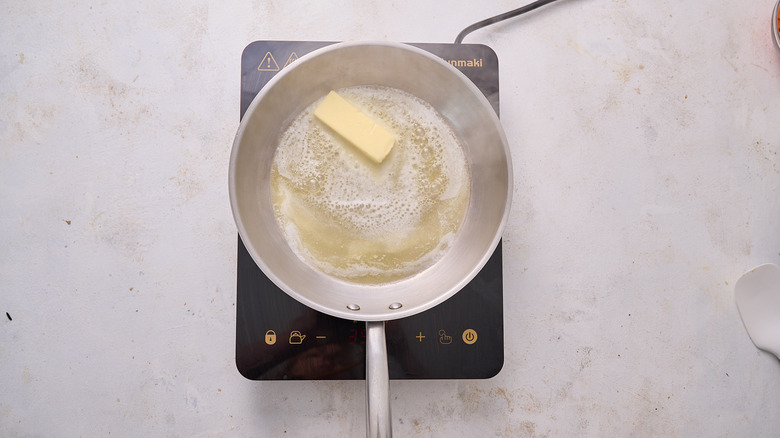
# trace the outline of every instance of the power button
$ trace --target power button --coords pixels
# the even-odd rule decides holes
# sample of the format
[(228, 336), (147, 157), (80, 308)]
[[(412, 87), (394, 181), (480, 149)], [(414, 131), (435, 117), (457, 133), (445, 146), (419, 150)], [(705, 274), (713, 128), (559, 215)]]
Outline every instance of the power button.
[(468, 329), (463, 332), (462, 336), (463, 342), (470, 345), (475, 343), (477, 340), (477, 332), (472, 329)]

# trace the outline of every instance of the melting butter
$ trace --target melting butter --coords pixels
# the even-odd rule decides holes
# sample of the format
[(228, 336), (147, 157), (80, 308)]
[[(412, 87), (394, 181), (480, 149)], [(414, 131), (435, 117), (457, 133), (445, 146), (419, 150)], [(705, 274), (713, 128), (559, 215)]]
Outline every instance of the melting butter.
[(394, 150), (380, 165), (353, 148), (344, 147), (343, 139), (329, 133), (312, 115), (322, 100), (315, 102), (300, 114), (283, 133), (274, 158), (271, 180), (274, 211), (281, 228), (291, 247), (306, 262), (325, 273), (351, 282), (375, 284), (395, 281), (414, 275), (435, 263), (451, 245), (468, 207), (470, 192), (468, 168), (461, 145), (446, 121), (427, 103), (403, 91), (387, 87), (362, 86), (338, 89), (338, 93), (370, 117), (381, 122), (396, 134)]
[(335, 91), (331, 91), (317, 107), (314, 112), (314, 116), (370, 158), (377, 163), (382, 163), (392, 148), (395, 142), (394, 136), (380, 124), (339, 95)]

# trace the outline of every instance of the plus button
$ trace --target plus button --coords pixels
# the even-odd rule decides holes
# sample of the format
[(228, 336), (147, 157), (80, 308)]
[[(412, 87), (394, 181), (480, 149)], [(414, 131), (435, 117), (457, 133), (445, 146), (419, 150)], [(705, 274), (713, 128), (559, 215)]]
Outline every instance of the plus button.
[(418, 342), (422, 342), (425, 337), (424, 334), (423, 336), (421, 330), (416, 337), (415, 335), (415, 337), (420, 341)]

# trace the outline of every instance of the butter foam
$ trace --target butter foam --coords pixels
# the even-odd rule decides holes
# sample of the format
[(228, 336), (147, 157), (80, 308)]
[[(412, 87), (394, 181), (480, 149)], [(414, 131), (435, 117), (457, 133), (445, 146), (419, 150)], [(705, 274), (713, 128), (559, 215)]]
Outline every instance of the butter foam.
[(393, 88), (373, 86), (358, 86), (335, 91), (395, 134), (396, 144), (382, 164), (373, 162), (312, 116), (322, 99), (315, 102), (299, 115), (282, 134), (274, 159), (271, 179), (273, 204), (277, 219), (290, 246), (306, 262), (325, 273), (349, 281), (363, 283), (384, 283), (412, 276), (436, 262), (451, 245), (468, 206), (470, 184), (467, 164), (461, 145), (449, 125), (433, 107), (413, 95)]

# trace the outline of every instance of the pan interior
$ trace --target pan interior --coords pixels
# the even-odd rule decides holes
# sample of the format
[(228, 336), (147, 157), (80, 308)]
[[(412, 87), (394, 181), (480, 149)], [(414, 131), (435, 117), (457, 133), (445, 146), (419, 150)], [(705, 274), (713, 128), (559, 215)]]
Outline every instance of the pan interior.
[[(511, 162), (505, 137), (495, 113), (479, 90), (462, 74), (446, 63), (422, 50), (401, 44), (381, 43), (342, 43), (321, 49), (301, 58), (272, 79), (256, 97), (244, 116), (235, 140), (231, 157), (230, 182), (231, 204), (241, 238), (256, 263), (275, 284), (298, 301), (326, 314), (353, 320), (387, 320), (415, 314), (444, 301), (470, 281), (486, 262), (499, 240), (508, 213), (511, 196)], [(375, 285), (362, 285), (339, 280), (309, 266), (292, 251), (277, 224), (271, 204), (270, 176), (273, 157), (281, 133), (302, 110), (331, 90), (358, 85), (379, 85), (403, 90), (431, 104), (447, 121), (461, 142), (471, 176), (470, 199), (465, 218), (455, 240), (445, 255), (429, 268), (411, 277), (399, 281)]]
[(319, 121), (314, 113), (325, 97), (316, 101), (298, 116), (282, 135), (274, 159), (271, 180), (273, 206), (281, 228), (291, 246), (307, 262), (327, 274), (355, 283), (377, 284), (395, 281), (414, 275), (434, 263), (448, 248), (463, 220), (468, 204), (470, 186), (468, 169), (460, 142), (450, 127), (430, 105), (406, 92), (385, 87), (359, 86), (336, 90), (340, 96), (355, 105), (394, 137), (394, 145), (380, 165)]

